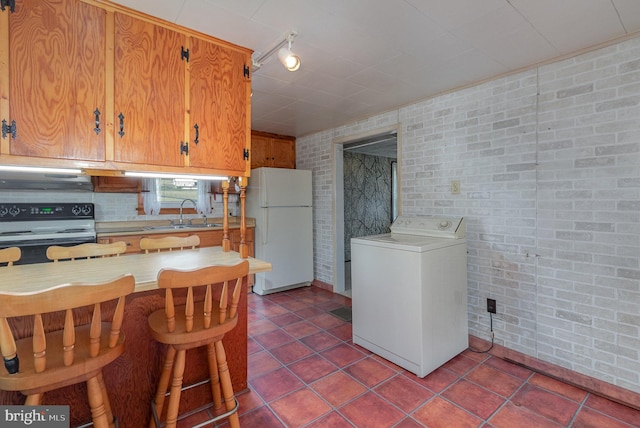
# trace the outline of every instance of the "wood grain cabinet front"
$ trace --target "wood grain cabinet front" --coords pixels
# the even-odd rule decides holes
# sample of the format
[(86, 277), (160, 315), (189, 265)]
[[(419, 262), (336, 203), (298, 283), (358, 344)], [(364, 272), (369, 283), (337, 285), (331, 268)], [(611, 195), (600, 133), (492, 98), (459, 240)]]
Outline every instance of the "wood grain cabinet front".
[(94, 192), (99, 193), (140, 193), (142, 189), (142, 179), (133, 177), (122, 177), (100, 176), (91, 177), (94, 188)]
[(232, 176), (246, 176), (250, 174), (250, 163), (248, 159), (250, 147), (249, 125), (250, 120), (247, 105), (248, 78), (247, 59), (244, 53), (222, 45), (191, 37), (189, 45), (189, 110), (190, 114), (189, 145), (189, 161), (191, 167), (212, 168)]
[(244, 151), (249, 149), (247, 133), (247, 108), (246, 91), (248, 78), (243, 71), (248, 60), (246, 54), (223, 45), (207, 41), (116, 12), (115, 17), (115, 161), (139, 164), (192, 167), (210, 169), (226, 175), (246, 175), (248, 169)]
[(252, 144), (251, 168), (268, 167), (294, 169), (296, 160), (295, 141), (294, 137), (285, 136), (255, 131), (253, 131), (251, 136)]
[(51, 158), (81, 161), (105, 161), (105, 135), (106, 11), (95, 6), (74, 0), (17, 0), (13, 13), (8, 6), (0, 14), (0, 115), (3, 125), (1, 154), (19, 157)]
[(0, 118), (3, 122), (0, 150), (4, 163), (83, 168), (94, 170), (125, 170), (241, 176), (250, 176), (250, 135), (251, 51), (110, 2), (95, 0), (15, 0), (15, 8), (5, 7), (0, 12)]
[[(120, 241), (124, 241), (127, 245), (127, 249), (125, 254), (137, 253), (141, 252), (139, 244), (140, 239), (144, 237), (151, 237), (156, 238), (168, 236), (181, 236), (198, 235), (200, 239), (200, 247), (204, 247), (221, 246), (224, 234), (223, 230), (200, 230), (185, 232), (159, 233), (115, 236), (102, 237), (98, 238), (98, 243), (111, 243)], [(240, 239), (240, 229), (230, 229), (229, 234), (229, 238), (231, 242), (231, 249), (234, 251), (239, 251)], [(254, 228), (247, 228), (245, 240), (249, 248), (249, 256), (254, 257)]]
[(114, 99), (115, 149), (114, 160), (127, 163), (172, 166), (182, 166), (186, 163), (184, 153), (180, 149), (184, 136), (185, 104), (184, 94), (186, 69), (181, 54), (187, 37), (179, 32), (115, 11), (115, 24)]

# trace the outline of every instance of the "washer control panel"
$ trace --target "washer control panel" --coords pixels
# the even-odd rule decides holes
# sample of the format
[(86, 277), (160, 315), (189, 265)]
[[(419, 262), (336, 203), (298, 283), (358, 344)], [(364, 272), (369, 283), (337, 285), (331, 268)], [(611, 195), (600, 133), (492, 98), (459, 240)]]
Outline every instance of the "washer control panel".
[(465, 237), (465, 225), (463, 217), (459, 217), (451, 218), (447, 217), (425, 216), (417, 216), (413, 217), (407, 216), (398, 216), (396, 220), (391, 226), (391, 232), (405, 234), (440, 237), (458, 239)]

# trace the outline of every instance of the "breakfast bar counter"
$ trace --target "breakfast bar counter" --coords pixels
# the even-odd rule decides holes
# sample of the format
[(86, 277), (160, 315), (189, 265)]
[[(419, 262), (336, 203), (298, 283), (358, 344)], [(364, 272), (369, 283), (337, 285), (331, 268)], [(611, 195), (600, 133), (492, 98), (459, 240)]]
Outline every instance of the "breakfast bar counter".
[[(152, 339), (148, 329), (147, 317), (154, 311), (164, 307), (164, 290), (157, 289), (157, 274), (162, 269), (168, 268), (184, 270), (191, 270), (210, 265), (233, 265), (243, 260), (237, 252), (223, 252), (220, 247), (207, 247), (198, 249), (147, 254), (135, 254), (116, 257), (14, 266), (0, 268), (0, 291), (15, 293), (32, 293), (52, 287), (73, 282), (103, 282), (124, 274), (133, 274), (136, 282), (134, 293), (128, 296), (123, 327), (125, 335), (125, 351), (123, 355), (104, 369), (104, 378), (114, 412), (122, 428), (147, 426), (150, 416), (150, 404), (154, 394), (163, 361), (163, 347)], [(243, 287), (237, 327), (222, 340), (229, 357), (228, 361), (235, 393), (247, 389), (247, 287)], [(72, 426), (83, 424), (91, 420), (85, 387), (82, 383), (44, 394), (43, 404), (69, 404)], [(206, 384), (184, 392), (180, 411), (197, 408), (210, 402), (210, 387)], [(185, 372), (185, 384), (196, 382), (208, 377), (206, 365), (192, 363), (187, 365), (192, 370)], [(32, 320), (11, 320), (13, 328), (21, 338), (30, 335), (32, 331)], [(0, 405), (24, 404), (24, 397), (19, 393), (0, 391)], [(269, 271), (272, 264), (249, 257), (250, 273)], [(195, 352), (186, 358), (202, 361), (202, 356)], [(87, 314), (76, 314), (82, 321), (89, 320), (90, 314), (87, 310)], [(106, 315), (115, 309), (114, 305), (103, 309)]]

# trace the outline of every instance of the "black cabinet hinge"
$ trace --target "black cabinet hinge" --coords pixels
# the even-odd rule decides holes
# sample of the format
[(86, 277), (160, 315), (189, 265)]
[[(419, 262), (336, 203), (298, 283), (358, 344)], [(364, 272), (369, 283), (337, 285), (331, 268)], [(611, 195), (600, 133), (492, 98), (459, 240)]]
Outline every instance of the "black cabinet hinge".
[(185, 61), (189, 62), (189, 53), (190, 55), (189, 49), (186, 49), (186, 51), (183, 45), (181, 48), (181, 60), (187, 60)]
[(249, 78), (250, 76), (250, 68), (245, 64), (243, 67), (243, 69), (244, 77)]
[(12, 134), (11, 135), (12, 140), (17, 138), (17, 126), (15, 120), (11, 121), (11, 125), (8, 125), (6, 120), (2, 119), (2, 138), (5, 139), (8, 134)]
[(15, 0), (0, 0), (0, 7), (3, 12), (7, 6), (8, 7), (9, 7), (10, 12), (15, 12)]
[(243, 152), (243, 156), (244, 160), (249, 160), (249, 150), (245, 148)]
[(181, 140), (180, 145), (180, 155), (184, 154), (189, 155), (189, 153), (188, 142), (182, 142)]

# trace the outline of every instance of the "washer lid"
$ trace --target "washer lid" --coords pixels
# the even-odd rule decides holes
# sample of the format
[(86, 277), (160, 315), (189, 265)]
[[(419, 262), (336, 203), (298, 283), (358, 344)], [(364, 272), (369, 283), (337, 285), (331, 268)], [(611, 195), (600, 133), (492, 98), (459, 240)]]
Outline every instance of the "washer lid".
[(465, 238), (465, 225), (463, 217), (444, 217), (428, 216), (420, 217), (398, 216), (396, 220), (391, 226), (391, 230), (392, 234), (404, 234), (437, 237), (455, 239)]
[(390, 233), (386, 234), (367, 236), (355, 238), (351, 238), (351, 244), (388, 248), (396, 250), (401, 250), (413, 252), (423, 252), (455, 245), (467, 243), (465, 239), (451, 239), (439, 237), (416, 235)]

